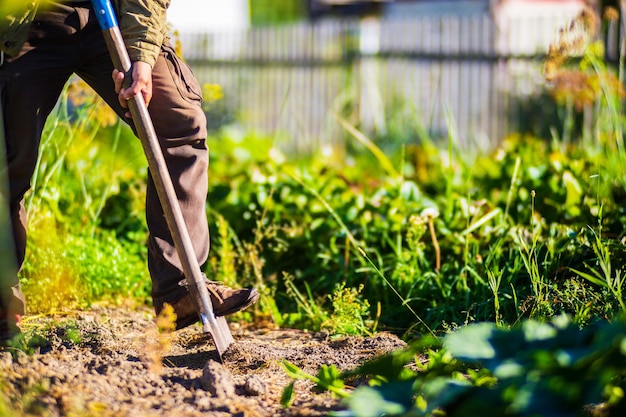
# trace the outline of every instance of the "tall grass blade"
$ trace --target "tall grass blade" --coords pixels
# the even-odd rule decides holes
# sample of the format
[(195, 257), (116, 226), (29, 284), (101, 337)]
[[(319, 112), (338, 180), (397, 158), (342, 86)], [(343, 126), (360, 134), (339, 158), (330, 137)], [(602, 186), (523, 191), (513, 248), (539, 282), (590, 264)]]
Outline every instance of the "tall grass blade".
[(502, 219), (502, 225), (508, 217), (509, 210), (512, 202), (518, 180), (519, 171), (521, 163), (521, 158), (518, 156), (516, 159), (513, 173), (510, 184), (509, 191), (507, 195), (506, 205), (505, 208), (504, 215)]
[(460, 233), (461, 237), (471, 233), (475, 230), (479, 228), (500, 214), (501, 214), (501, 210), (499, 208), (495, 208), (495, 209), (491, 211), (483, 216)]
[(402, 180), (402, 175), (397, 171), (392, 162), (382, 150), (361, 132), (344, 119), (337, 115), (336, 117), (340, 125), (364, 146), (374, 155), (388, 175), (397, 180)]

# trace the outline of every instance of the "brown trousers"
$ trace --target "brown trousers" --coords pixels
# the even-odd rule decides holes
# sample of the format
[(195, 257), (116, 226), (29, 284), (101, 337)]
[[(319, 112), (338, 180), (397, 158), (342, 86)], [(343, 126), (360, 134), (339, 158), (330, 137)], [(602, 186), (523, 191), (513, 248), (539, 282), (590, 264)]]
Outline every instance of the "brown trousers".
[[(23, 264), (26, 246), (26, 219), (23, 200), (35, 168), (42, 131), (47, 117), (55, 106), (65, 84), (73, 73), (85, 80), (122, 119), (126, 110), (119, 105), (112, 78), (113, 66), (95, 16), (89, 2), (68, 4), (55, 3), (38, 14), (30, 29), (29, 38), (18, 56), (6, 57), (0, 72), (1, 103), (4, 117), (10, 197), (10, 209), (18, 268)], [(176, 55), (170, 45), (164, 45), (153, 69), (153, 94), (149, 109), (195, 250), (198, 261), (201, 265), (207, 260), (209, 248), (209, 234), (206, 216), (206, 202), (208, 182), (208, 152), (206, 144), (206, 119), (201, 107), (201, 89), (190, 69)], [(178, 284), (183, 277), (182, 268), (153, 183), (149, 174), (146, 201), (146, 218), (149, 231), (148, 266), (152, 281), (152, 294), (154, 306), (179, 299), (187, 291)], [(10, 309), (24, 314), (24, 302), (16, 276), (8, 283), (1, 283), (0, 311)]]

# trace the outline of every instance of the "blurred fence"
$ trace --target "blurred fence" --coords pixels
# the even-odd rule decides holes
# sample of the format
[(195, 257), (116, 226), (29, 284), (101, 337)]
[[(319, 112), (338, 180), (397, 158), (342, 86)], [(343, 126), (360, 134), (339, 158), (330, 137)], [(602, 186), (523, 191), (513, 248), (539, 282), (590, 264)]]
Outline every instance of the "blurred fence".
[(245, 128), (282, 138), (279, 146), (289, 151), (308, 152), (323, 145), (341, 143), (345, 136), (334, 115), (341, 115), (369, 135), (388, 137), (422, 129), (435, 138), (444, 138), (453, 133), (460, 143), (470, 146), (489, 147), (524, 124), (537, 124), (544, 115), (519, 104), (541, 91), (543, 84), (541, 65), (549, 41), (571, 17), (565, 16), (498, 22), (490, 14), (463, 16), (441, 16), (394, 19), (328, 19), (285, 26), (253, 28), (240, 32), (218, 33), (188, 33), (182, 30), (178, 35), (183, 47), (183, 54), (202, 83), (219, 84), (225, 95), (209, 112), (210, 124), (215, 126), (236, 121)]

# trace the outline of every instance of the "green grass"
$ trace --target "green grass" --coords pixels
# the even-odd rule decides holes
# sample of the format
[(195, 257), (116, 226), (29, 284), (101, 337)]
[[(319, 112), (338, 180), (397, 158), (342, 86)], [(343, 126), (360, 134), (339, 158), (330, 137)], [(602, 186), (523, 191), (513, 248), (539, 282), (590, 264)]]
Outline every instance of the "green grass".
[[(27, 258), (19, 277), (26, 295), (29, 313), (45, 313), (60, 309), (85, 307), (96, 301), (117, 301), (121, 298), (131, 297), (141, 302), (148, 302), (150, 286), (145, 264), (146, 255), (145, 242), (147, 237), (143, 211), (145, 169), (140, 144), (129, 129), (111, 117), (101, 101), (92, 95), (77, 92), (76, 84), (70, 84), (66, 90), (60, 103), (45, 128), (31, 189), (25, 198), (25, 207), (29, 218)], [(70, 98), (74, 98), (74, 111), (71, 115), (67, 109)]]

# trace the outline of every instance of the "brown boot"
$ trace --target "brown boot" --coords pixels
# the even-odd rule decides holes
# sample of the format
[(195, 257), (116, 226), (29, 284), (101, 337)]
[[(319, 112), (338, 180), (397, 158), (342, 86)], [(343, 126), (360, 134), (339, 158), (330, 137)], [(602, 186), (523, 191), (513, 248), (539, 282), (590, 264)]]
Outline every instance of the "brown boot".
[[(233, 289), (214, 281), (206, 281), (206, 283), (215, 316), (222, 316), (229, 315), (247, 308), (256, 302), (259, 297), (258, 291), (254, 288), (246, 289)], [(176, 330), (181, 329), (199, 321), (199, 316), (194, 304), (192, 294), (188, 293), (184, 296), (171, 304), (177, 317), (176, 322)], [(157, 315), (162, 311), (163, 306), (155, 306), (155, 310)]]

